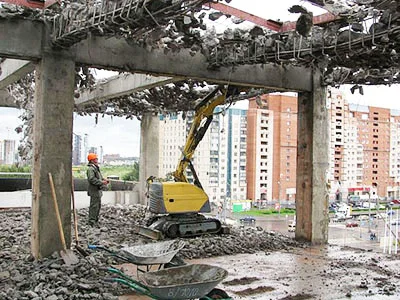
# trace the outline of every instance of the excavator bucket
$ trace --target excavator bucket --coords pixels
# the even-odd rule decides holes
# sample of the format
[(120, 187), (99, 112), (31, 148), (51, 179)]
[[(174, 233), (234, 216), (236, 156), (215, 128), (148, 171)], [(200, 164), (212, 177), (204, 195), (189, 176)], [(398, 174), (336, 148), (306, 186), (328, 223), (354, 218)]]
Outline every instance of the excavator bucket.
[(161, 231), (157, 230), (158, 229), (153, 229), (150, 227), (143, 226), (139, 226), (138, 229), (138, 234), (145, 236), (154, 240), (160, 240), (164, 239), (164, 236)]

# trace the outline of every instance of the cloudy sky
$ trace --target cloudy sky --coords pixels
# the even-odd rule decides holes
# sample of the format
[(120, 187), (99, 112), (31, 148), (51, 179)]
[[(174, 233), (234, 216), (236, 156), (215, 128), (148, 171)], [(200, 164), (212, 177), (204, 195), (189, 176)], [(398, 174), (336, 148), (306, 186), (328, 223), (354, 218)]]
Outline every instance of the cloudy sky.
[[(111, 117), (107, 116), (98, 120), (98, 124), (95, 124), (95, 117), (82, 117), (74, 115), (74, 133), (79, 134), (89, 134), (89, 144), (92, 146), (98, 146), (102, 145), (106, 154), (119, 154), (123, 156), (139, 156), (140, 146), (140, 123), (137, 119), (131, 120), (127, 120), (124, 118)], [(264, 18), (285, 21), (295, 21), (299, 15), (290, 13), (286, 10), (292, 5), (297, 4), (301, 4), (316, 15), (323, 13), (323, 10), (303, 1), (288, 0), (276, 2), (271, 6), (271, 1), (259, 0), (244, 1), (240, 0), (232, 0), (230, 5), (253, 14)], [(397, 109), (400, 109), (400, 101), (398, 98), (400, 94), (400, 90), (399, 86), (385, 87), (364, 87), (364, 96), (360, 95), (357, 91), (354, 95), (350, 94), (350, 86), (343, 86), (341, 89), (345, 91), (347, 99), (352, 103), (360, 105), (365, 105)], [(5, 139), (13, 139), (18, 140), (22, 137), (16, 133), (15, 128), (21, 123), (18, 117), (20, 112), (16, 109), (6, 108), (0, 108), (0, 140)], [(232, 24), (227, 18), (220, 18), (215, 24), (215, 26), (223, 29)], [(235, 107), (245, 107), (246, 105), (242, 103)], [(99, 76), (102, 76), (99, 71)]]

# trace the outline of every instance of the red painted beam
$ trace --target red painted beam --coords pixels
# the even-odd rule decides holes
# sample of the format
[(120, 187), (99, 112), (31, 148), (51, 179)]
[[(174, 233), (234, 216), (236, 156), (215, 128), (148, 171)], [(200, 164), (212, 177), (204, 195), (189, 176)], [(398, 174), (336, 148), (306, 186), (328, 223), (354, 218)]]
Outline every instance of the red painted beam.
[[(315, 25), (322, 24), (326, 23), (331, 22), (340, 18), (340, 17), (333, 15), (335, 14), (330, 13), (326, 13), (321, 15), (315, 16), (313, 18), (313, 24)], [(296, 22), (284, 22), (279, 31), (282, 32), (290, 31), (295, 29), (296, 25)]]
[(45, 1), (37, 0), (0, 0), (0, 2), (3, 2), (20, 6), (24, 6), (25, 7), (41, 9), (46, 8), (54, 4), (55, 3), (59, 2), (59, 0), (49, 0)]
[(260, 26), (268, 28), (275, 31), (280, 31), (281, 26), (282, 24), (278, 22), (264, 19), (249, 13), (232, 7), (221, 3), (215, 3), (211, 2), (204, 5), (204, 6), (212, 8), (221, 12), (225, 14), (232, 15), (241, 19), (249, 21)]
[[(225, 4), (221, 3), (216, 3), (210, 2), (204, 6), (209, 7), (219, 11), (225, 14), (232, 15), (237, 17), (251, 22), (260, 26), (268, 28), (274, 31), (280, 32), (284, 32), (294, 30), (296, 26), (296, 22), (285, 22), (283, 23), (271, 20), (264, 19), (244, 11), (237, 9)], [(313, 24), (315, 25), (327, 23), (335, 20), (340, 18), (331, 13), (326, 13), (321, 15), (315, 16), (313, 18)]]

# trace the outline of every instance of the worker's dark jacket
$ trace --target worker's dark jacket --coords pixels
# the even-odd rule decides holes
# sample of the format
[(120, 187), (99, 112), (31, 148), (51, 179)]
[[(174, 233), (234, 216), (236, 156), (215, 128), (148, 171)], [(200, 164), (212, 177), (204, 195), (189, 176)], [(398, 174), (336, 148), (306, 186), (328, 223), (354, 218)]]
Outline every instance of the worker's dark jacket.
[(102, 192), (103, 182), (102, 183), (103, 178), (99, 167), (93, 164), (89, 163), (88, 166), (87, 172), (88, 188), (88, 196), (102, 196)]

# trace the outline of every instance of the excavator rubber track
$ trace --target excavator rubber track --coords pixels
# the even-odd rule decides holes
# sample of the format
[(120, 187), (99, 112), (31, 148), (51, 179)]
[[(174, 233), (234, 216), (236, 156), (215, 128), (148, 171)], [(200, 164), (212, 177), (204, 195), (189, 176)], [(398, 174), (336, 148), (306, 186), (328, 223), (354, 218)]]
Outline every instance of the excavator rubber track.
[(140, 234), (153, 239), (158, 240), (166, 238), (181, 238), (198, 236), (206, 234), (215, 234), (220, 233), (222, 226), (221, 222), (217, 219), (211, 218), (207, 218), (200, 214), (190, 214), (185, 216), (179, 215), (180, 216), (171, 215), (159, 217), (151, 226), (139, 226), (139, 234)]

